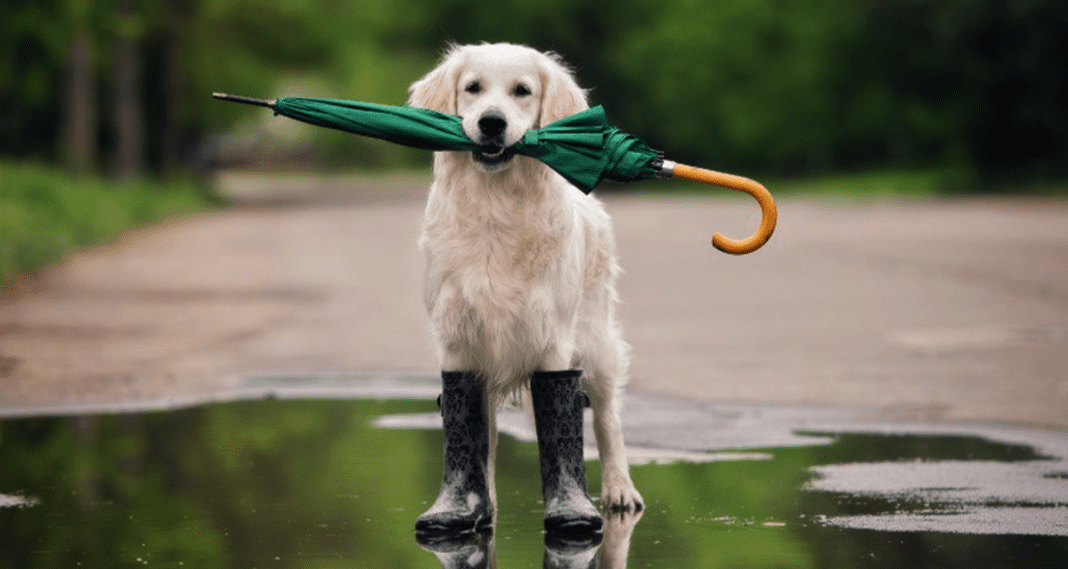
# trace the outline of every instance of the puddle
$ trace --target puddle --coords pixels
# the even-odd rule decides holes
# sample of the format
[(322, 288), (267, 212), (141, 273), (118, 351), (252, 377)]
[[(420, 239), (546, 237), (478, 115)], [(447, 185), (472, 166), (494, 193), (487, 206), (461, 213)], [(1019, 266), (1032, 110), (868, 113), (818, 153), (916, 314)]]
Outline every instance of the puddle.
[[(496, 533), (467, 543), (417, 544), (413, 522), (435, 497), (440, 480), (441, 433), (429, 427), (436, 408), (431, 400), (320, 399), (236, 401), (154, 412), (0, 419), (0, 567), (495, 567), (825, 568), (848, 567), (1063, 567), (1068, 554), (1068, 436), (1062, 433), (1020, 430), (961, 434), (958, 426), (902, 434), (902, 425), (882, 426), (837, 410), (805, 413), (803, 409), (683, 404), (654, 398), (632, 399), (627, 407), (644, 410), (628, 428), (628, 436), (646, 449), (631, 472), (648, 505), (641, 517), (610, 518), (602, 544), (548, 543), (542, 530), (536, 445), (523, 434), (522, 413), (508, 413), (498, 456), (499, 516)], [(599, 467), (589, 464), (590, 488), (599, 489)], [(711, 461), (658, 463), (710, 454)], [(673, 412), (658, 415), (661, 403)]]

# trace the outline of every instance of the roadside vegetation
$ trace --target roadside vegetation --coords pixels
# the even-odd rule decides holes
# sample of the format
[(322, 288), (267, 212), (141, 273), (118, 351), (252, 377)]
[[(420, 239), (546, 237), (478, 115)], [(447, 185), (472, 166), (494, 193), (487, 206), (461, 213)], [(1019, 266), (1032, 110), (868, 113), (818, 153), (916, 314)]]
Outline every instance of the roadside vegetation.
[(16, 274), (34, 272), (45, 264), (60, 260), (69, 251), (113, 240), (132, 227), (158, 222), (210, 207), (212, 200), (196, 183), (189, 181), (166, 183), (145, 178), (121, 183), (97, 177), (75, 176), (43, 165), (0, 161), (0, 293), (6, 292)]

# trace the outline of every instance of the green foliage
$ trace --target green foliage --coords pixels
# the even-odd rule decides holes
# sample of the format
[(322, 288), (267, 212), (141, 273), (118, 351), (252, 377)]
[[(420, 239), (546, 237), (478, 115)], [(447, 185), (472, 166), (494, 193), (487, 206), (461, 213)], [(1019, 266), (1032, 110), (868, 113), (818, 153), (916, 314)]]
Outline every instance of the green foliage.
[(205, 207), (208, 201), (202, 190), (192, 183), (187, 182), (165, 185), (161, 183), (144, 180), (128, 184), (119, 184), (96, 178), (77, 178), (43, 166), (0, 162), (0, 286), (4, 285), (4, 279), (16, 273), (31, 271), (46, 263), (60, 259), (67, 251), (114, 239), (132, 226), (151, 223)]
[(60, 0), (12, 0), (0, 4), (0, 152), (9, 153), (20, 149), (39, 152), (52, 150), (45, 144), (57, 135), (55, 125), (58, 119), (59, 103), (56, 76), (63, 63), (65, 46), (70, 37), (70, 18)]
[[(406, 86), (430, 68), (447, 42), (511, 41), (561, 53), (616, 123), (682, 160), (759, 175), (817, 174), (847, 169), (956, 168), (985, 182), (1011, 177), (1054, 178), (1068, 174), (1068, 83), (1061, 61), (1068, 48), (1068, 4), (1059, 0), (677, 0), (619, 0), (610, 6), (594, 0), (468, 2), (464, 0), (297, 0), (283, 3), (254, 0), (125, 0), (132, 10), (115, 10), (118, 1), (11, 0), (0, 5), (0, 153), (54, 158), (61, 121), (65, 49), (78, 29), (91, 33), (100, 88), (100, 117), (107, 122), (112, 41), (120, 35), (142, 38), (149, 132), (158, 135), (164, 108), (175, 111), (187, 151), (208, 132), (258, 132), (252, 111), (210, 100), (212, 90), (268, 97), (275, 95), (332, 96), (392, 104), (405, 102)], [(427, 162), (406, 150), (294, 125), (301, 147), (315, 147), (319, 160), (341, 166), (385, 167)], [(103, 156), (107, 158), (110, 131), (102, 126)]]
[[(756, 3), (734, 0), (667, 6), (654, 21), (643, 41), (626, 44), (616, 64), (617, 72), (628, 79), (628, 88), (653, 104), (636, 119), (637, 129), (671, 147), (682, 159), (785, 171), (826, 170), (833, 158), (830, 146), (840, 95), (829, 87), (836, 69), (833, 54), (839, 50), (856, 18), (852, 3), (833, 0)], [(661, 79), (646, 82), (643, 76)]]

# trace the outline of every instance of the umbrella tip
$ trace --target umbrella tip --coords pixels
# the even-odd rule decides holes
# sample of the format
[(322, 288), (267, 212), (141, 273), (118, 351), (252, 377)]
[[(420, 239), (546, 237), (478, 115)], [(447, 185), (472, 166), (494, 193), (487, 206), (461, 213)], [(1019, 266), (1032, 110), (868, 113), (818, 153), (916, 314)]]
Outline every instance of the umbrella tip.
[(212, 97), (216, 99), (241, 103), (260, 106), (271, 108), (274, 108), (277, 99), (267, 100), (254, 98), (217, 92), (213, 92)]

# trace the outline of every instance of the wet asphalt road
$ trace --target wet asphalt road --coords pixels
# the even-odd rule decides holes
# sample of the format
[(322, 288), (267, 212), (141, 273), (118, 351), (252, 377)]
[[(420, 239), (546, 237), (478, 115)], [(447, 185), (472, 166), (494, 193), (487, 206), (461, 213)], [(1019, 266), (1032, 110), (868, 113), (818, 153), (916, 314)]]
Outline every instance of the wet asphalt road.
[[(767, 247), (749, 256), (731, 257), (713, 251), (706, 240), (714, 229), (734, 238), (746, 236), (758, 225), (759, 208), (748, 200), (610, 194), (603, 197), (614, 218), (624, 273), (621, 283), (623, 324), (633, 348), (632, 390), (705, 401), (836, 405), (869, 409), (893, 420), (998, 421), (1068, 428), (1068, 201), (1049, 200), (959, 199), (955, 200), (846, 202), (829, 198), (781, 198), (779, 228)], [(23, 281), (22, 292), (0, 304), (0, 414), (23, 414), (54, 407), (208, 397), (231, 390), (247, 375), (261, 371), (410, 370), (433, 373), (436, 366), (421, 305), (417, 235), (426, 179), (314, 179), (232, 176), (224, 184), (239, 206), (132, 232), (116, 244), (78, 253), (37, 279)]]

